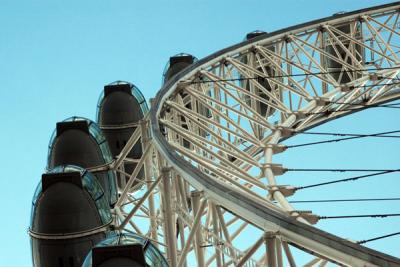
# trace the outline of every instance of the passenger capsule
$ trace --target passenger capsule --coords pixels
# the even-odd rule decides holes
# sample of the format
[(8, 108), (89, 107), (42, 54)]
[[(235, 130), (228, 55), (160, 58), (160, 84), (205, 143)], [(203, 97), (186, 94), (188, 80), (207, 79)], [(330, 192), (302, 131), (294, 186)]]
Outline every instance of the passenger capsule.
[[(70, 164), (80, 166), (87, 169), (88, 168), (99, 166), (110, 163), (113, 160), (106, 140), (97, 124), (88, 119), (76, 117), (72, 117), (62, 122), (57, 123), (56, 129), (50, 141), (49, 147), (47, 168), (51, 169), (57, 166)], [(117, 194), (115, 174), (111, 171), (103, 171), (94, 173), (100, 183), (111, 206), (115, 204), (117, 200)]]
[[(197, 58), (189, 54), (184, 53), (180, 53), (170, 58), (164, 69), (163, 76), (163, 84), (164, 84), (177, 74), (197, 61)], [(179, 95), (184, 106), (189, 109), (194, 110), (201, 115), (207, 118), (211, 118), (211, 111), (198, 101), (192, 98), (189, 94), (184, 91), (180, 91)], [(183, 146), (189, 149), (193, 147), (190, 141), (185, 139), (181, 140)], [(181, 125), (184, 129), (188, 130), (187, 120), (181, 115)], [(198, 134), (204, 137), (207, 133), (200, 129), (198, 130)], [(211, 92), (206, 92), (210, 96)]]
[(34, 267), (54, 267), (81, 266), (82, 262), (89, 251), (94, 245), (105, 238), (112, 220), (109, 205), (102, 188), (97, 179), (91, 173), (80, 167), (69, 165), (56, 167), (49, 172), (42, 175), (41, 181), (37, 187), (32, 202), (31, 220), (29, 232), (31, 237), (31, 244), (33, 263)]
[(181, 53), (171, 57), (170, 58), (164, 69), (163, 74), (163, 79), (162, 83), (164, 84), (174, 76), (184, 69), (191, 65), (198, 60), (197, 59), (197, 58), (189, 54), (185, 53)]
[(114, 234), (94, 247), (88, 254), (82, 266), (83, 267), (143, 267), (168, 267), (168, 264), (162, 253), (148, 240), (133, 234)]
[[(140, 120), (142, 120), (149, 110), (145, 99), (140, 91), (137, 87), (130, 83), (118, 81), (104, 87), (104, 90), (99, 99), (97, 107), (97, 121), (108, 142), (113, 157), (116, 157), (126, 145), (131, 136), (138, 126)], [(142, 155), (142, 146), (140, 138), (126, 157), (133, 160), (124, 164), (124, 171), (128, 174), (132, 174), (137, 164), (135, 161), (140, 159)], [(118, 188), (123, 189), (129, 177), (122, 177), (118, 174)], [(138, 175), (139, 180), (144, 180), (144, 172), (142, 167)]]
[[(330, 32), (324, 29), (324, 39), (325, 51), (329, 54), (322, 57), (328, 73), (340, 84), (345, 84), (361, 77), (361, 73), (353, 71), (354, 70), (362, 69), (364, 62), (364, 55), (365, 51), (362, 45), (350, 40), (350, 38), (356, 40), (361, 43), (363, 43), (362, 37), (361, 26), (360, 22), (353, 22), (340, 25), (336, 25), (331, 27)], [(347, 64), (343, 64), (344, 61)]]
[[(262, 67), (259, 62), (256, 58), (254, 53), (250, 52), (243, 60), (245, 64), (247, 64), (253, 67), (258, 71), (264, 73), (265, 77), (261, 76), (257, 76), (256, 79), (250, 80), (246, 80), (246, 79), (242, 82), (242, 86), (247, 90), (256, 95), (266, 100), (267, 101), (261, 101), (257, 100), (253, 97), (249, 96), (245, 96), (246, 103), (252, 108), (256, 111), (263, 116), (269, 116), (273, 114), (275, 110), (271, 106), (266, 103), (271, 99), (266, 93), (266, 91), (271, 92), (276, 91), (278, 86), (273, 82), (276, 72), (272, 65), (266, 65)], [(257, 30), (247, 34), (245, 40), (253, 39), (267, 34), (266, 32)], [(271, 51), (271, 52), (275, 52), (275, 46), (271, 44), (267, 49)], [(269, 76), (272, 79), (268, 79)]]

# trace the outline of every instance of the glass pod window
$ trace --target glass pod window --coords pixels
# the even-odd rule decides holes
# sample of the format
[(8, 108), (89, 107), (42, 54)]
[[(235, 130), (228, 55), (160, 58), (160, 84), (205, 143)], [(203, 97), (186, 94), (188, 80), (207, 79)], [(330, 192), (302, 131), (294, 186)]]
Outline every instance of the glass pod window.
[[(125, 81), (116, 81), (109, 84), (107, 85), (112, 85), (127, 84), (130, 86), (132, 95), (140, 105), (140, 109), (144, 117), (147, 113), (148, 113), (149, 109), (146, 101), (143, 95), (139, 89), (133, 84)], [(102, 90), (97, 104), (97, 108), (96, 117), (98, 123), (100, 120), (100, 109), (105, 96), (104, 94), (104, 90)]]
[[(69, 165), (64, 166), (58, 166), (47, 172), (50, 173), (59, 173), (76, 172), (80, 172), (81, 175), (83, 188), (87, 191), (95, 203), (96, 206), (103, 224), (108, 224), (112, 222), (112, 217), (109, 206), (105, 197), (104, 192), (96, 177), (85, 169), (77, 166)], [(32, 201), (31, 224), (32, 226), (33, 220), (33, 213), (35, 209), (36, 203), (42, 192), (42, 186), (41, 181), (37, 187), (34, 194)]]

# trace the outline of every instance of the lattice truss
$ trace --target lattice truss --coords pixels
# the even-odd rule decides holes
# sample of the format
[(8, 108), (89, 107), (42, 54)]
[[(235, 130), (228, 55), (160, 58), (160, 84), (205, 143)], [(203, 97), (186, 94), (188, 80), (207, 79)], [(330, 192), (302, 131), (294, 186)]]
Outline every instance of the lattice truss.
[[(400, 35), (399, 6), (356, 14), (344, 15), (278, 32), (248, 41), (199, 63), (168, 85), (169, 89), (157, 108), (157, 123), (170, 148), (199, 172), (215, 183), (277, 213), (309, 225), (317, 223), (318, 215), (297, 210), (285, 199), (295, 193), (294, 186), (279, 184), (279, 176), (284, 175), (286, 168), (283, 162), (273, 162), (273, 155), (285, 152), (285, 146), (279, 143), (298, 132), (350, 113), (399, 98), (398, 86)], [(117, 229), (123, 231), (133, 231), (150, 239), (167, 257), (172, 266), (240, 266), (324, 266), (331, 262), (342, 265), (365, 266), (378, 266), (367, 260), (349, 263), (344, 256), (312, 248), (299, 239), (285, 233), (284, 227), (260, 227), (251, 216), (237, 214), (234, 207), (224, 205), (211, 196), (206, 188), (199, 188), (183, 175), (159, 150), (151, 135), (148, 115), (132, 136), (119, 157), (111, 167), (123, 176), (129, 176), (129, 181), (121, 192), (115, 211)], [(133, 161), (125, 157), (136, 142), (141, 142), (144, 153), (133, 173), (128, 175), (123, 169), (123, 163)], [(142, 168), (144, 177), (138, 177)]]

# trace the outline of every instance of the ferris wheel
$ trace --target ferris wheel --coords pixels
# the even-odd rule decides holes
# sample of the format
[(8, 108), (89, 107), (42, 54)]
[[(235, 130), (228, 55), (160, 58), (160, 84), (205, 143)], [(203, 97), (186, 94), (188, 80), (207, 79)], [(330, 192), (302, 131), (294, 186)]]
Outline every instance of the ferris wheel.
[[(189, 224), (195, 238), (194, 247), (197, 261), (201, 267), (214, 263), (218, 266), (230, 263), (235, 266), (284, 266), (297, 266), (289, 247), (294, 246), (316, 255), (319, 259), (311, 259), (307, 266), (323, 266), (329, 261), (350, 266), (398, 266), (398, 260), (328, 234), (309, 226), (317, 223), (319, 216), (312, 213), (296, 210), (286, 198), (296, 193), (293, 186), (280, 186), (279, 179), (288, 169), (283, 162), (274, 162), (274, 155), (285, 152), (286, 147), (280, 143), (298, 133), (337, 118), (399, 98), (397, 77), (399, 69), (398, 52), (399, 31), (398, 26), (399, 4), (392, 4), (338, 15), (267, 34), (256, 31), (242, 43), (220, 51), (195, 63), (170, 80), (157, 95), (151, 110), (151, 120), (154, 146), (162, 159), (161, 166), (169, 166), (168, 173), (164, 168), (164, 179), (171, 179), (177, 188), (171, 197), (177, 199), (174, 216), (183, 221), (189, 213), (193, 214)], [(182, 266), (189, 244), (174, 241), (168, 247), (183, 251), (176, 258), (168, 253), (170, 260)], [(192, 197), (200, 199), (201, 204), (191, 210), (184, 190), (187, 183), (199, 191)], [(236, 240), (250, 233), (254, 242), (242, 247), (234, 246)], [(211, 244), (215, 249), (215, 254), (205, 259), (203, 243)], [(230, 262), (222, 262), (223, 255), (227, 255)], [(234, 221), (237, 226), (232, 231), (229, 227)], [(264, 252), (257, 254), (258, 249)]]
[[(400, 62), (400, 3), (386, 5), (340, 14), (270, 33), (257, 31), (247, 35), (244, 41), (199, 60), (188, 54), (180, 54), (171, 58), (164, 74), (163, 86), (151, 103), (149, 113), (136, 87), (119, 82), (108, 86), (105, 96), (116, 88), (132, 92), (142, 107), (136, 113), (135, 123), (121, 121), (118, 126), (104, 123), (98, 114), (99, 127), (117, 144), (112, 150), (115, 158), (100, 165), (86, 168), (94, 174), (116, 172), (118, 199), (110, 205), (113, 219), (108, 231), (132, 234), (143, 243), (148, 242), (167, 259), (158, 261), (173, 266), (278, 266), (325, 266), (329, 264), (348, 266), (400, 266), (398, 258), (364, 247), (360, 243), (347, 240), (318, 229), (318, 221), (324, 217), (310, 211), (298, 210), (287, 200), (299, 190), (295, 186), (282, 184), (279, 179), (295, 169), (275, 160), (277, 155), (285, 153), (288, 148), (283, 142), (314, 127), (350, 114), (373, 107), (385, 105), (400, 98), (399, 80)], [(381, 172), (396, 172), (399, 170), (381, 170)]]

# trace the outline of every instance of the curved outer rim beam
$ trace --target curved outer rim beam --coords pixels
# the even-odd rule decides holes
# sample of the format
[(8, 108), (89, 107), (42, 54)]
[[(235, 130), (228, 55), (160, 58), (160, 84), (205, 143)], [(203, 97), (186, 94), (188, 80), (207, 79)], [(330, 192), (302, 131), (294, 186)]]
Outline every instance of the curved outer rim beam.
[[(308, 225), (301, 223), (290, 217), (275, 211), (248, 198), (234, 191), (230, 191), (226, 185), (218, 183), (199, 171), (179, 156), (171, 147), (160, 132), (158, 119), (164, 102), (175, 90), (178, 82), (194, 74), (205, 66), (209, 66), (216, 63), (226, 56), (233, 55), (239, 51), (247, 49), (255, 45), (278, 39), (287, 35), (317, 28), (327, 22), (334, 24), (354, 19), (363, 15), (382, 13), (400, 8), (400, 2), (369, 8), (347, 13), (342, 15), (333, 16), (291, 27), (252, 39), (219, 51), (199, 61), (178, 74), (165, 84), (153, 101), (150, 113), (151, 129), (155, 146), (171, 166), (175, 169), (193, 186), (198, 190), (203, 190), (206, 196), (216, 203), (220, 203), (227, 210), (244, 218), (261, 229), (268, 231), (276, 231), (285, 239), (304, 249), (320, 255), (340, 264), (351, 266), (380, 266), (384, 267), (395, 266), (400, 266), (400, 259), (359, 245), (333, 235)], [(386, 100), (387, 101), (400, 97), (398, 93)], [(324, 123), (322, 121), (313, 125)]]

